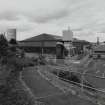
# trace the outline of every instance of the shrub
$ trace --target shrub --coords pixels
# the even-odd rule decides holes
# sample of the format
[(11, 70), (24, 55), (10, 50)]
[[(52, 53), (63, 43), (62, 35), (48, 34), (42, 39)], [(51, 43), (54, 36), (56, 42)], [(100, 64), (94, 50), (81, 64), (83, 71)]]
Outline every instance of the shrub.
[(73, 73), (72, 72), (68, 78), (68, 80), (72, 81), (73, 82), (77, 82), (73, 84), (80, 83), (81, 81), (77, 74)]
[[(78, 84), (75, 83), (81, 83), (81, 80), (76, 73), (71, 73), (68, 71), (60, 71), (59, 74), (59, 78), (60, 76), (63, 80), (63, 78), (69, 80), (68, 82), (69, 82), (73, 84), (78, 85)], [(80, 86), (81, 85), (79, 85), (79, 86)]]
[(59, 73), (59, 77), (66, 79), (67, 79), (69, 75), (69, 71), (65, 71), (61, 70)]

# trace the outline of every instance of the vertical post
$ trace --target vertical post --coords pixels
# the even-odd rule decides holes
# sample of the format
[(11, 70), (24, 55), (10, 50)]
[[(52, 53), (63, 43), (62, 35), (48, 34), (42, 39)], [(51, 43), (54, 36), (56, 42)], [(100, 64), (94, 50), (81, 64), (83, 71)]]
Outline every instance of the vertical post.
[(82, 87), (81, 85), (81, 90), (83, 93), (84, 89), (84, 79), (85, 81), (84, 75), (85, 77), (87, 70), (88, 72), (88, 69), (84, 71), (81, 78), (82, 79), (81, 82)]
[(56, 45), (56, 60), (58, 64), (63, 64), (64, 62), (64, 44), (62, 42), (58, 42)]
[(84, 74), (83, 72), (81, 79), (82, 79), (81, 82), (81, 90), (83, 93), (84, 87)]
[(69, 40), (69, 56), (70, 58), (70, 54), (71, 50), (70, 52), (71, 48), (71, 42)]
[(41, 44), (41, 54), (43, 57), (44, 51), (44, 41), (42, 41)]
[[(69, 41), (69, 50), (70, 51), (69, 54), (71, 55), (71, 51), (72, 51), (72, 41)], [(70, 50), (71, 50), (71, 51)]]
[(42, 55), (43, 57), (44, 50), (42, 46), (41, 56)]

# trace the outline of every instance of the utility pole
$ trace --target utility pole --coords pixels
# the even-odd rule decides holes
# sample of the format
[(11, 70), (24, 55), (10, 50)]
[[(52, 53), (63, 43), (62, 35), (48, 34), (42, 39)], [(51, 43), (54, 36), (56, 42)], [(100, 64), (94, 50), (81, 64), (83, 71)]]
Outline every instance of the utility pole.
[(71, 41), (69, 41), (69, 56), (70, 58), (71, 48)]
[(43, 56), (44, 52), (44, 41), (42, 41), (41, 44), (41, 56)]
[(99, 37), (97, 37), (97, 45), (99, 45), (100, 44)]

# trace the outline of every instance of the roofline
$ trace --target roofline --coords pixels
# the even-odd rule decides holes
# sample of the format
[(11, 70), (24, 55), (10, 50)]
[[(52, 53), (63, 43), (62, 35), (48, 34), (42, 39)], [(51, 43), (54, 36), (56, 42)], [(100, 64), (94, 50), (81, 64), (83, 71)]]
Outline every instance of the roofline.
[(69, 42), (78, 43), (76, 42), (85, 43), (83, 42), (87, 43), (91, 43), (86, 41), (81, 42), (83, 41), (78, 41), (77, 39), (77, 41), (65, 40), (65, 41), (61, 39), (56, 39), (58, 40), (43, 40), (37, 41), (39, 40), (33, 41), (26, 41), (22, 40), (24, 41), (18, 41), (21, 42), (47, 42), (45, 41), (49, 42), (51, 41), (58, 42), (60, 41), (65, 42)]
[(58, 39), (56, 40), (43, 40), (37, 41), (39, 40), (33, 41), (26, 41), (22, 40), (24, 41), (18, 41), (21, 42), (42, 42), (49, 41), (47, 42), (52, 41), (57, 41), (55, 42), (60, 41), (62, 41), (62, 39)]

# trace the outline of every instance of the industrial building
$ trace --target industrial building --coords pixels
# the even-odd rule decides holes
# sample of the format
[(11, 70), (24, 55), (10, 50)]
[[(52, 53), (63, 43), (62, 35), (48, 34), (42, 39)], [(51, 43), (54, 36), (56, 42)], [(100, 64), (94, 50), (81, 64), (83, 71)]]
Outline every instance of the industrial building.
[(37, 36), (32, 37), (28, 39), (20, 41), (19, 44), (20, 48), (24, 49), (26, 52), (31, 52), (40, 53), (55, 54), (56, 52), (56, 43), (61, 41), (64, 42), (64, 46), (65, 44), (66, 43), (71, 42), (72, 50), (70, 50), (70, 54), (72, 55), (79, 54), (82, 52), (83, 52), (84, 46), (89, 45), (90, 43), (86, 41), (82, 40), (79, 40), (75, 38), (74, 37), (72, 41), (67, 40), (69, 41), (64, 41), (62, 36), (58, 36), (44, 33), (42, 34), (41, 34)]
[(60, 36), (53, 35), (44, 33), (42, 34), (41, 34), (37, 36), (30, 38), (19, 42), (21, 43), (18, 45), (26, 51), (29, 52), (44, 53), (50, 53), (55, 54), (56, 48), (56, 42), (61, 41), (62, 41), (62, 37)]

